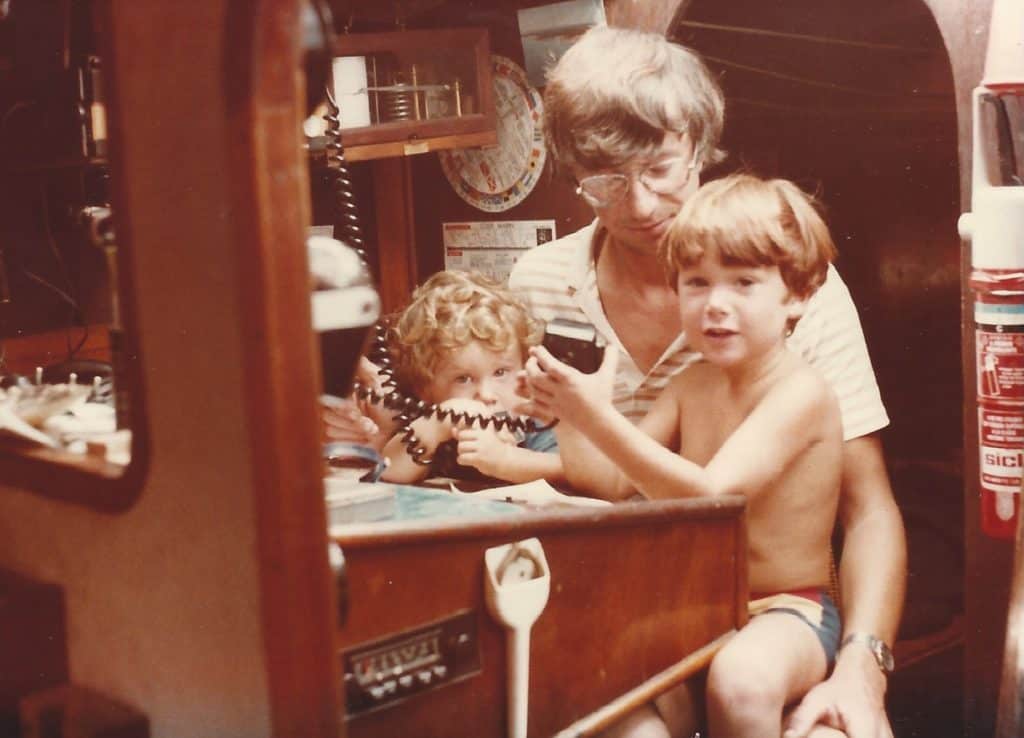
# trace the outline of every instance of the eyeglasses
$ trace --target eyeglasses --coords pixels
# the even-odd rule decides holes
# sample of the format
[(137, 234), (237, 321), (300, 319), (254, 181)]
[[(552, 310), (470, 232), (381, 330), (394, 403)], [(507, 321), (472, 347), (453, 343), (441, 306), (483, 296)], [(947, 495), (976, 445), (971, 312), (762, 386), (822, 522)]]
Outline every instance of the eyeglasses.
[[(699, 163), (699, 159), (682, 156), (676, 156), (658, 161), (644, 168), (635, 178), (651, 192), (658, 194), (670, 194), (685, 185)], [(592, 206), (598, 208), (608, 207), (620, 201), (627, 193), (633, 176), (620, 173), (590, 175), (579, 180), (575, 193), (580, 195)]]

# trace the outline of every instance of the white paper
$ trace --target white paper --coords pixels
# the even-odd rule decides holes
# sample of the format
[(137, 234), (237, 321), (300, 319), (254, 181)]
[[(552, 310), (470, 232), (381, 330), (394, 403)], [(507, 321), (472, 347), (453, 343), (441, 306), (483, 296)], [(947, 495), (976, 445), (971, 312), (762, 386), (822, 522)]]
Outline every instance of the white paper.
[(340, 109), (340, 120), (342, 129), (370, 126), (370, 117), (369, 94), (367, 88), (366, 58), (361, 56), (351, 57), (337, 57), (333, 59), (332, 69), (335, 101)]
[(546, 480), (537, 480), (529, 483), (490, 488), (475, 492), (462, 492), (452, 484), (451, 489), (453, 493), (463, 494), (477, 498), (502, 501), (540, 506), (555, 505), (568, 505), (586, 507), (601, 507), (611, 505), (609, 501), (596, 498), (567, 495), (556, 490)]
[(516, 221), (452, 222), (442, 224), (443, 243), (445, 250), (445, 268), (481, 272), (500, 282), (505, 282), (517, 259), (527, 250), (556, 237), (554, 220), (524, 220)]

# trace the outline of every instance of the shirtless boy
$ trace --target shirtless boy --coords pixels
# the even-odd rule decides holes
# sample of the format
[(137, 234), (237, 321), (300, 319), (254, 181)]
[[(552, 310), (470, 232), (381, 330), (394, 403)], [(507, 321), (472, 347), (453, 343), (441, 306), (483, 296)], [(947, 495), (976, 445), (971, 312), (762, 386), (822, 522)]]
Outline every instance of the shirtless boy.
[[(705, 359), (676, 376), (637, 426), (612, 406), (611, 395), (618, 351), (609, 351), (598, 373), (586, 376), (555, 360), (544, 348), (533, 348), (526, 368), (537, 413), (563, 420), (558, 432), (566, 475), (574, 485), (613, 500), (638, 492), (648, 498), (741, 494), (747, 499), (748, 552), (751, 620), (716, 656), (708, 673), (706, 707), (711, 736), (763, 738), (780, 735), (783, 710), (825, 677), (839, 641), (838, 613), (827, 593), (830, 577), (830, 540), (837, 509), (844, 453), (840, 408), (829, 385), (814, 368), (786, 347), (786, 337), (801, 316), (807, 301), (824, 280), (835, 247), (811, 200), (790, 182), (735, 175), (705, 185), (682, 207), (659, 250), (671, 282), (676, 285), (683, 330)], [(633, 734), (668, 735), (657, 709), (648, 706)]]

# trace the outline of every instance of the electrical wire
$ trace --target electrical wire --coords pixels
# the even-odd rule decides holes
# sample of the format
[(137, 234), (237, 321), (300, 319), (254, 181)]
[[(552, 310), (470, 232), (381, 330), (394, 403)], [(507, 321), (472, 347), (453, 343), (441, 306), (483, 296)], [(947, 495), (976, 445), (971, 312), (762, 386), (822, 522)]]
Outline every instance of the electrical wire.
[(688, 20), (678, 21), (677, 26), (681, 26), (759, 36), (783, 38), (790, 40), (796, 40), (835, 46), (845, 46), (857, 48), (927, 54), (933, 50), (923, 47), (909, 47), (904, 45), (862, 41), (780, 31), (766, 29), (719, 24)]
[[(724, 66), (773, 78), (819, 88), (873, 97), (896, 99), (906, 98), (907, 94), (903, 93), (893, 93), (854, 87), (778, 72), (761, 67), (743, 64), (718, 57), (703, 54), (704, 59)], [(914, 98), (923, 98), (940, 97), (945, 99), (946, 95), (939, 95), (911, 93)]]
[(730, 105), (746, 105), (786, 113), (829, 115), (843, 118), (851, 116), (899, 115), (928, 114), (940, 114), (955, 115), (955, 109), (908, 107), (849, 107), (843, 108), (832, 105), (811, 109), (805, 106), (760, 100), (738, 96), (729, 96)]
[[(43, 230), (48, 247), (53, 257), (59, 273), (65, 284), (67, 292), (27, 269), (22, 270), (28, 277), (52, 290), (64, 299), (72, 309), (70, 322), (65, 332), (67, 355), (66, 360), (71, 361), (86, 342), (89, 335), (89, 329), (85, 323), (79, 302), (72, 294), (74, 290), (74, 284), (69, 275), (65, 261), (58, 248), (51, 228), (49, 207), (45, 181), (40, 181)], [(84, 325), (85, 329), (82, 338), (72, 347), (70, 334), (75, 325)]]

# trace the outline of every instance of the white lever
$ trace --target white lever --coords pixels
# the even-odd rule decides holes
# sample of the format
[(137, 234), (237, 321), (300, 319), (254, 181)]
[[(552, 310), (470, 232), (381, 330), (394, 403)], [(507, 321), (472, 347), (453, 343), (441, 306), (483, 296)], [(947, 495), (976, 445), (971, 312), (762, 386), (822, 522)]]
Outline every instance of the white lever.
[(528, 717), (529, 661), (530, 629), (545, 607), (550, 592), (550, 573), (539, 539), (533, 538), (485, 550), (485, 584), (487, 604), (492, 616), (509, 629), (507, 657), (508, 665), (508, 738), (526, 738)]

